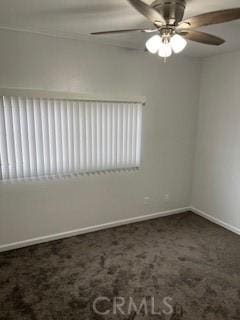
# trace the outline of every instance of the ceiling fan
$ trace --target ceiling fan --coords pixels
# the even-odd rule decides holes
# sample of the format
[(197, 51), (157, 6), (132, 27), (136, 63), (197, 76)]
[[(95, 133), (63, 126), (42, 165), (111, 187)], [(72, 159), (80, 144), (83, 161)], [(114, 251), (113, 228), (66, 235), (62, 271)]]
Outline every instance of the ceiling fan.
[(225, 40), (210, 34), (209, 34), (195, 30), (197, 28), (210, 25), (223, 23), (234, 20), (240, 19), (240, 8), (236, 8), (206, 13), (183, 20), (184, 13), (186, 6), (186, 0), (155, 0), (150, 6), (141, 0), (127, 0), (133, 7), (154, 24), (154, 29), (132, 29), (95, 32), (90, 34), (95, 35), (113, 34), (133, 32), (157, 33), (147, 40), (146, 45), (147, 50), (153, 54), (158, 53), (159, 56), (165, 58), (170, 57), (174, 51), (174, 53), (180, 53), (186, 47), (187, 43), (186, 39), (189, 40), (205, 44), (218, 46), (223, 44)]

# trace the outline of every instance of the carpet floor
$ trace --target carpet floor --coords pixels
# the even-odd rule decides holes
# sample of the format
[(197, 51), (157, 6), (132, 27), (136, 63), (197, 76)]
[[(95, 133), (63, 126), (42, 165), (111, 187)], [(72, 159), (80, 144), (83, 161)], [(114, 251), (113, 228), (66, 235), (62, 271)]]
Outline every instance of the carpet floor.
[(240, 320), (240, 237), (191, 213), (187, 213), (124, 226), (21, 249), (0, 254), (0, 320), (119, 320), (236, 320)]

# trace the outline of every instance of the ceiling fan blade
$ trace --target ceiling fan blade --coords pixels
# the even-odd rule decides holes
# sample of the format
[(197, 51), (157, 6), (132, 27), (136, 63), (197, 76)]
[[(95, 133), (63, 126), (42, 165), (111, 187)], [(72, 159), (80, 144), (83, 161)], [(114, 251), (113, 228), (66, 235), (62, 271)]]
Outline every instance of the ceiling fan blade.
[(148, 19), (152, 22), (157, 25), (165, 25), (166, 23), (166, 22), (163, 16), (156, 10), (144, 2), (140, 0), (128, 0), (129, 3), (138, 11)]
[(96, 35), (113, 34), (127, 33), (132, 32), (144, 32), (149, 33), (156, 32), (159, 30), (157, 29), (126, 29), (124, 30), (114, 30), (110, 31), (94, 32), (90, 34), (92, 35)]
[(179, 24), (180, 29), (181, 27), (185, 29), (189, 28), (193, 29), (205, 26), (216, 24), (223, 23), (235, 20), (240, 19), (240, 8), (235, 8), (231, 9), (223, 10), (202, 14), (194, 17), (191, 17), (183, 21)]
[(185, 38), (189, 40), (193, 41), (210, 45), (214, 45), (217, 46), (222, 45), (225, 41), (225, 40), (218, 37), (210, 34), (188, 29), (184, 29), (177, 33), (179, 34)]

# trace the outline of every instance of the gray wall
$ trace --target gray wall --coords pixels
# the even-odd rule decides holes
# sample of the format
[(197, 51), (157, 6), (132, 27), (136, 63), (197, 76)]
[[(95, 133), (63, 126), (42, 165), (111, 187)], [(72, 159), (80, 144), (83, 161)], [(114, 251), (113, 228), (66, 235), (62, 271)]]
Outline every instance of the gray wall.
[(200, 100), (198, 123), (198, 131), (193, 184), (192, 205), (196, 208), (240, 230), (240, 122), (240, 51), (206, 59), (203, 64), (201, 81)]
[[(199, 62), (179, 56), (165, 64), (157, 57), (138, 52), (90, 43), (31, 34), (6, 31), (0, 31), (0, 87), (13, 87), (108, 94), (130, 96), (146, 96), (148, 105), (144, 108), (142, 168), (136, 172), (106, 174), (82, 177), (77, 179), (46, 182), (35, 182), (0, 185), (0, 245), (99, 224), (165, 210), (185, 207), (190, 203), (196, 120), (199, 90)], [(144, 205), (144, 196), (150, 197), (149, 204)], [(164, 194), (169, 194), (169, 201), (165, 200)]]

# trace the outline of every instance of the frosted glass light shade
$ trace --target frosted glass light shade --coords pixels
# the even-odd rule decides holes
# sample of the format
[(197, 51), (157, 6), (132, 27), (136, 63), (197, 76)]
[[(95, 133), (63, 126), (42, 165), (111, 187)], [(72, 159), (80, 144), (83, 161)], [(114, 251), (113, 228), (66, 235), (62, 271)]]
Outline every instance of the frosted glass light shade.
[(172, 49), (170, 43), (162, 43), (158, 51), (158, 55), (161, 57), (166, 58), (171, 56), (172, 54)]
[(153, 54), (156, 54), (158, 51), (162, 43), (162, 40), (160, 36), (159, 35), (155, 35), (153, 36), (149, 39), (148, 39), (146, 43), (146, 47), (149, 52)]
[(172, 51), (173, 49), (174, 53), (181, 53), (179, 52), (183, 51), (187, 44), (187, 42), (184, 38), (179, 35), (175, 34), (171, 39), (170, 44), (171, 42)]

